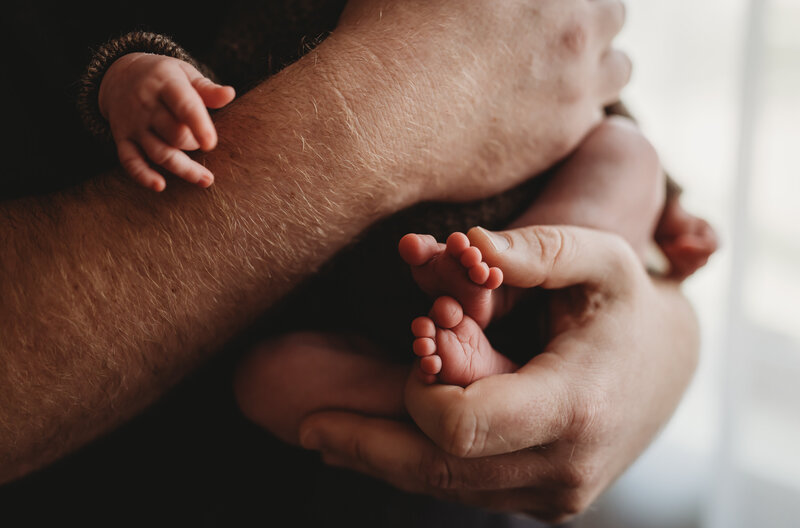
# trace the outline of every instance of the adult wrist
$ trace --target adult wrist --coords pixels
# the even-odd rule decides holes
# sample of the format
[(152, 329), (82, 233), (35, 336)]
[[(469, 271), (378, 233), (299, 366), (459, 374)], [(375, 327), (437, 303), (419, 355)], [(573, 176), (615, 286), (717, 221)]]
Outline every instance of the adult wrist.
[(77, 103), (78, 108), (85, 126), (93, 134), (98, 137), (109, 139), (111, 134), (106, 121), (106, 114), (102, 109), (100, 103), (100, 93), (104, 78), (109, 70), (120, 58), (133, 53), (147, 53), (158, 54), (173, 57), (191, 64), (205, 74), (209, 73), (205, 67), (198, 63), (180, 46), (167, 36), (143, 31), (134, 31), (108, 41), (101, 46), (93, 55), (81, 77)]
[(390, 193), (388, 197), (391, 207), (398, 210), (437, 196), (432, 184), (440, 169), (431, 151), (430, 138), (422, 136), (417, 128), (420, 115), (429, 101), (424, 101), (424, 94), (414, 93), (412, 98), (408, 96), (407, 86), (409, 79), (399, 62), (387, 59), (370, 37), (359, 32), (337, 30), (316, 50), (326, 58), (324, 72), (334, 103), (346, 121), (347, 134), (363, 157), (363, 166), (376, 181), (381, 181)]

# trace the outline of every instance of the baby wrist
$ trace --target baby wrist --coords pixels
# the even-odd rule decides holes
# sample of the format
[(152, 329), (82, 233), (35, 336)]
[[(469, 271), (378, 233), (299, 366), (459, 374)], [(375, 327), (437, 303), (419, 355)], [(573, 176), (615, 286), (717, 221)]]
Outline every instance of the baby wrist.
[(80, 80), (77, 105), (84, 125), (94, 136), (107, 140), (111, 140), (111, 132), (106, 119), (101, 113), (99, 103), (100, 88), (103, 79), (108, 70), (115, 61), (130, 53), (150, 53), (170, 56), (189, 63), (205, 74), (207, 69), (198, 63), (180, 46), (164, 35), (140, 31), (129, 33), (105, 43), (94, 53)]

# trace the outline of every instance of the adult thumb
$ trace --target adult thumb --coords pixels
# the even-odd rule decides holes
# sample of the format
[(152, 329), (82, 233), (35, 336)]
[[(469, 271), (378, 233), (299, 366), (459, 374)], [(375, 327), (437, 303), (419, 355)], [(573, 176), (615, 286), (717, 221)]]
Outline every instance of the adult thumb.
[(549, 289), (557, 289), (582, 284), (588, 284), (616, 290), (621, 286), (629, 282), (628, 278), (638, 276), (636, 272), (642, 265), (635, 253), (622, 237), (606, 232), (574, 226), (546, 226), (528, 226), (505, 231), (492, 232), (479, 227), (472, 228), (467, 234), (471, 244), (480, 249), (487, 264), (498, 267), (503, 271), (505, 284), (518, 287), (541, 287)]

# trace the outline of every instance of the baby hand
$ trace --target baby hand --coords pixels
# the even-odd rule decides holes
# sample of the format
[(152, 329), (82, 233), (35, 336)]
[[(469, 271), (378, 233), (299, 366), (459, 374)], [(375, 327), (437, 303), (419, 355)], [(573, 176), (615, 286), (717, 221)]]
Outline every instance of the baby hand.
[(214, 148), (217, 142), (216, 130), (206, 108), (221, 108), (233, 100), (235, 93), (232, 87), (215, 84), (190, 64), (172, 57), (145, 53), (130, 53), (115, 61), (105, 74), (100, 87), (98, 101), (101, 114), (108, 120), (122, 166), (131, 177), (142, 185), (157, 191), (163, 190), (166, 185), (165, 178), (149, 165), (146, 159), (189, 182), (208, 188), (213, 182), (213, 174), (201, 164), (191, 159), (184, 151), (202, 150), (208, 151)]

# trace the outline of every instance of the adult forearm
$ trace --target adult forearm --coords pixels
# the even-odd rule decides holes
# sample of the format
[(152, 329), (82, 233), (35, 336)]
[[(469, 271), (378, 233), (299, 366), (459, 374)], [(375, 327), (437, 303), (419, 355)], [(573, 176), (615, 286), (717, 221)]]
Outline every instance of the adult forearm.
[(350, 120), (353, 110), (341, 96), (345, 79), (351, 90), (366, 82), (357, 69), (342, 61), (353, 54), (335, 50), (333, 41), (249, 93), (216, 119), (221, 144), (202, 159), (217, 176), (217, 185), (205, 191), (175, 182), (161, 195), (137, 187), (119, 174), (108, 174), (74, 190), (47, 197), (4, 203), (0, 209), (0, 236), (4, 251), (0, 270), (0, 482), (9, 480), (56, 458), (134, 415), (314, 270), (374, 220), (410, 202), (416, 189), (402, 181), (389, 182), (386, 175), (396, 173), (369, 153)]
[(350, 0), (335, 33), (306, 57), (252, 91), (217, 116), (220, 146), (203, 160), (217, 177), (214, 189), (203, 191), (172, 183), (166, 194), (157, 197), (111, 175), (45, 200), (27, 200), (0, 206), (0, 233), (5, 253), (0, 269), (0, 482), (45, 463), (131, 416), (323, 262), (372, 221), (418, 199), (469, 200), (507, 189), (565, 156), (600, 118), (600, 107), (616, 100), (631, 71), (627, 57), (609, 47), (625, 13), (618, 2), (539, 0), (535, 6), (481, 0), (469, 3)]

